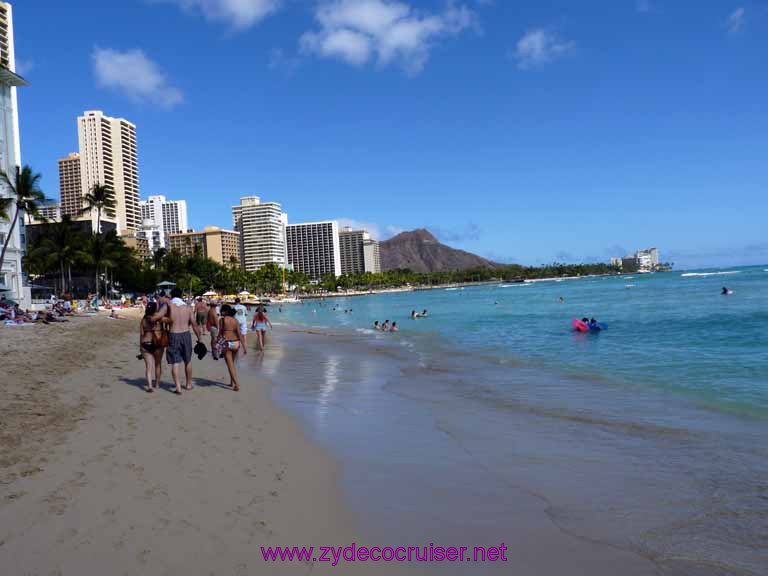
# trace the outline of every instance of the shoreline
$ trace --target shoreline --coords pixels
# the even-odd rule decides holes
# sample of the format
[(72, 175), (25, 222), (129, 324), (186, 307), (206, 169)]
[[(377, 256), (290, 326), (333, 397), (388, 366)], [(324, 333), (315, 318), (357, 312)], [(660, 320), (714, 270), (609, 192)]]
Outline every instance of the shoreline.
[[(330, 298), (337, 298), (367, 296), (371, 295), (404, 293), (426, 291), (490, 286), (508, 284), (525, 284), (545, 282), (556, 282), (594, 278), (630, 276), (637, 273), (628, 273), (600, 274), (595, 274), (580, 276), (552, 277), (548, 278), (536, 278), (506, 281), (498, 279), (485, 281), (439, 284), (429, 286), (425, 285), (368, 290), (353, 290), (346, 292), (330, 292), (323, 294), (302, 294), (298, 295), (299, 300), (314, 300)], [(649, 273), (642, 274), (654, 274), (662, 272)], [(295, 303), (286, 301), (280, 303)]]
[[(677, 402), (665, 401), (663, 396), (606, 388), (602, 383), (571, 379), (540, 368), (494, 363), (466, 352), (427, 350), (400, 337), (390, 338), (333, 327), (323, 328), (281, 323), (278, 339), (287, 352), (265, 364), (280, 403), (300, 418), (309, 434), (344, 462), (342, 481), (355, 509), (368, 511), (369, 527), (383, 539), (396, 537), (418, 544), (428, 533), (430, 541), (482, 545), (503, 537), (516, 561), (506, 568), (488, 566), (484, 573), (555, 574), (579, 569), (595, 576), (612, 576), (620, 563), (625, 574), (718, 576), (755, 574), (760, 563), (759, 540), (762, 449), (756, 442), (762, 425)], [(496, 398), (484, 382), (500, 378), (515, 391), (513, 398)], [(718, 550), (723, 532), (747, 530), (726, 550)], [(632, 398), (632, 414), (616, 410), (609, 397)], [(422, 573), (455, 574), (451, 569), (432, 567)], [(754, 521), (756, 530), (750, 533), (741, 523)], [(305, 376), (310, 365), (315, 371), (311, 380)], [(573, 393), (584, 399), (570, 405)], [(372, 492), (379, 496), (372, 501), (366, 496)], [(753, 469), (746, 477), (737, 471)], [(558, 397), (566, 389), (571, 395)]]

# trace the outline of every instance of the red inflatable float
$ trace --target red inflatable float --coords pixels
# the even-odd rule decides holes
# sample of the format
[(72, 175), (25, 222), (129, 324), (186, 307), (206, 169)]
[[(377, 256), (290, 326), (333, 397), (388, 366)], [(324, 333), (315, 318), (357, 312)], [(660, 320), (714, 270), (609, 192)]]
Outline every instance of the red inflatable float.
[(590, 331), (589, 326), (584, 322), (580, 320), (576, 319), (572, 320), (572, 325), (575, 331), (582, 332), (586, 333)]

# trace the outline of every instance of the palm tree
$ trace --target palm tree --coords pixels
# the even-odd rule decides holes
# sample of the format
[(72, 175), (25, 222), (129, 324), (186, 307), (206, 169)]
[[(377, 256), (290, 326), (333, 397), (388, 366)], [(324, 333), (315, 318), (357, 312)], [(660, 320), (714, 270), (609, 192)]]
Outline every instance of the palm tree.
[(101, 229), (100, 225), (101, 221), (102, 213), (109, 217), (114, 217), (116, 213), (114, 209), (116, 205), (111, 187), (100, 184), (95, 184), (90, 191), (83, 199), (85, 206), (80, 210), (80, 214), (84, 214), (96, 210), (97, 212), (97, 233), (101, 233)]
[(71, 269), (72, 265), (85, 259), (85, 255), (83, 251), (83, 237), (73, 228), (70, 216), (65, 215), (60, 222), (50, 224), (42, 244), (59, 265), (59, 271), (61, 275), (61, 283), (63, 291), (67, 291), (67, 277), (71, 286)]
[[(25, 212), (34, 216), (39, 216), (39, 205), (46, 201), (46, 197), (38, 185), (42, 175), (33, 172), (31, 168), (25, 165), (21, 170), (17, 165), (13, 181), (4, 171), (0, 170), (0, 180), (10, 191), (10, 197), (0, 199), (0, 218), (11, 221), (11, 225), (5, 238), (0, 256), (0, 270), (3, 265), (7, 249), (14, 229), (21, 213)], [(12, 221), (9, 213), (15, 203)]]

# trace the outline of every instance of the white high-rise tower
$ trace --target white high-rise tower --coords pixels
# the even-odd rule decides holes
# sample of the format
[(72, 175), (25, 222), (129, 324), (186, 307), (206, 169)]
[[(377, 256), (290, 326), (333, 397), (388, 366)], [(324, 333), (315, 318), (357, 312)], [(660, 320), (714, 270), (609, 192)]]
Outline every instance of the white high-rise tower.
[(168, 247), (168, 242), (170, 234), (186, 233), (188, 228), (187, 204), (185, 200), (167, 200), (164, 195), (151, 196), (145, 201), (140, 201), (140, 211), (142, 227), (146, 227), (149, 220), (153, 230), (159, 230), (158, 241), (150, 241), (150, 250), (155, 250)]
[(286, 240), (285, 233), (288, 216), (283, 213), (281, 204), (273, 202), (262, 203), (258, 196), (247, 196), (240, 199), (240, 205), (232, 207), (233, 222), (234, 230), (240, 233), (241, 251), (240, 261), (243, 268), (249, 271), (255, 271), (269, 263), (274, 263), (281, 267), (286, 267), (287, 261)]
[[(124, 119), (106, 116), (100, 111), (86, 111), (83, 116), (78, 117), (78, 132), (80, 153), (82, 188), (82, 195), (85, 196), (95, 184), (105, 185), (113, 190), (116, 205), (114, 218), (106, 217), (102, 213), (102, 221), (115, 223), (119, 234), (140, 229), (141, 224), (139, 206), (139, 182), (135, 125)], [(91, 217), (95, 227), (97, 217), (95, 210)]]
[[(15, 58), (12, 7), (9, 3), (0, 1), (0, 168), (13, 179), (17, 167), (21, 164), (16, 87), (27, 85), (26, 81), (15, 73)], [(10, 233), (11, 223), (0, 219), (0, 249), (10, 236), (6, 253), (0, 269), (0, 295), (21, 302), (22, 306), (28, 305), (30, 301), (29, 289), (24, 287), (22, 271), (22, 258), (24, 249), (23, 236), (24, 219), (22, 215)], [(11, 195), (5, 187), (0, 186), (0, 197), (7, 197)], [(12, 219), (16, 208), (13, 202), (9, 208), (9, 214)]]

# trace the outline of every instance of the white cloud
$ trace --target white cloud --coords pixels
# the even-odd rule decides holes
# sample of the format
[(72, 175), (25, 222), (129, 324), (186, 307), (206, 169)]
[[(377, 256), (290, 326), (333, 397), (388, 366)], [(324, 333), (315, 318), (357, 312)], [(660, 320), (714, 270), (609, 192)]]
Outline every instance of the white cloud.
[(383, 66), (397, 61), (410, 73), (420, 73), (428, 59), (431, 49), (438, 38), (457, 34), (477, 23), (474, 12), (465, 6), (450, 2), (445, 10), (438, 14), (428, 14), (417, 11), (408, 4), (395, 0), (325, 0), (318, 5), (315, 14), (320, 29), (306, 33), (301, 37), (300, 46), (303, 51), (340, 59), (354, 65), (363, 65), (375, 58)]
[(350, 227), (354, 230), (367, 230), (373, 239), (381, 239), (381, 227), (377, 224), (369, 222), (365, 222), (349, 218), (344, 217), (337, 219), (340, 231), (346, 227)]
[(394, 236), (404, 231), (404, 228), (394, 225), (380, 225), (376, 223), (361, 221), (354, 219), (344, 217), (336, 219), (341, 231), (346, 227), (350, 227), (354, 230), (367, 230), (373, 239), (380, 240), (384, 240)]
[(15, 58), (15, 70), (19, 75), (24, 76), (29, 73), (35, 68), (35, 63), (32, 59)]
[(283, 0), (160, 0), (167, 2), (171, 2), (178, 5), (187, 10), (199, 9), (209, 20), (226, 22), (238, 29), (244, 29), (254, 25), (276, 11), (281, 7)]
[(553, 33), (548, 32), (544, 29), (539, 28), (528, 31), (517, 43), (514, 54), (519, 69), (526, 70), (540, 66), (549, 62), (574, 48), (574, 43), (561, 40)]
[(742, 30), (745, 23), (745, 7), (739, 7), (729, 14), (726, 24), (728, 28), (729, 32), (734, 34), (738, 33)]
[(116, 89), (136, 100), (144, 100), (153, 102), (167, 108), (171, 108), (183, 101), (183, 93), (177, 88), (169, 84), (168, 80), (158, 65), (147, 57), (142, 50), (136, 49), (128, 50), (123, 52), (111, 49), (103, 49), (96, 47), (92, 55), (97, 84), (102, 87)]

